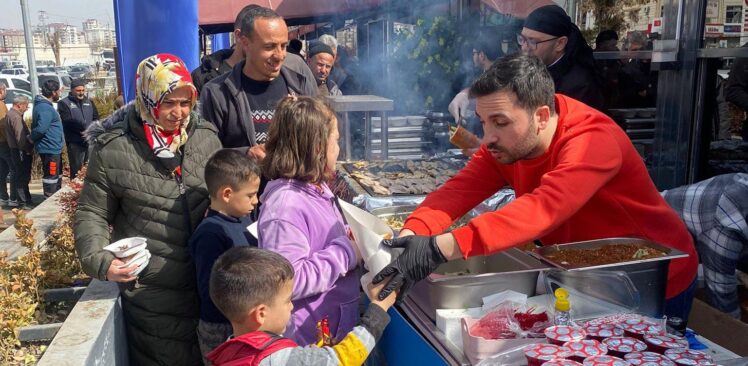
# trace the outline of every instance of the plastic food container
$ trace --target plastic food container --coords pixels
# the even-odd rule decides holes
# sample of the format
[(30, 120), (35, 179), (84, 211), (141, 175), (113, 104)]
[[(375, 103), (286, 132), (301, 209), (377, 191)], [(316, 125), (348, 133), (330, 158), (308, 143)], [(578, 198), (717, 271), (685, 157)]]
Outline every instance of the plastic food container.
[(558, 358), (550, 361), (548, 361), (542, 364), (542, 366), (582, 366), (582, 364), (578, 362), (571, 360)]
[(540, 366), (545, 362), (560, 358), (566, 358), (571, 356), (573, 353), (564, 347), (551, 344), (534, 344), (524, 348), (524, 352), (528, 362), (528, 366)]
[(645, 335), (660, 335), (665, 333), (662, 327), (654, 322), (640, 317), (641, 318), (636, 318), (628, 319), (617, 325), (624, 330), (624, 335), (642, 340), (643, 340)]
[(674, 362), (678, 365), (710, 365), (714, 364), (712, 357), (707, 354), (706, 353), (689, 349), (682, 348), (678, 349), (669, 349), (665, 351), (665, 356)]
[(660, 354), (664, 354), (668, 349), (684, 348), (688, 348), (688, 342), (685, 338), (668, 334), (663, 335), (644, 335), (644, 341), (647, 345), (649, 350)]
[(569, 358), (575, 361), (583, 362), (585, 358), (605, 355), (608, 352), (607, 347), (596, 340), (584, 339), (586, 340), (572, 341), (567, 342), (562, 346), (569, 349), (573, 354)]
[(146, 248), (147, 244), (146, 243), (147, 239), (142, 237), (134, 237), (122, 239), (114, 243), (107, 245), (103, 249), (111, 252), (118, 258), (125, 258), (137, 253), (142, 250)]
[(624, 335), (624, 332), (622, 328), (620, 328), (613, 324), (604, 323), (599, 325), (587, 325), (583, 328), (587, 333), (587, 338), (596, 340), (601, 341), (606, 338), (613, 337), (619, 337)]
[(629, 366), (629, 363), (622, 359), (617, 357), (605, 355), (601, 356), (590, 357), (584, 360), (583, 363), (584, 366)]
[(634, 366), (675, 366), (675, 363), (663, 355), (658, 353), (650, 352), (634, 352), (626, 355), (624, 359)]
[(571, 341), (576, 341), (585, 339), (586, 333), (582, 328), (569, 326), (552, 326), (545, 329), (544, 333), (549, 342), (549, 343), (561, 346), (565, 343)]
[[(475, 364), (482, 360), (511, 349), (522, 350), (524, 346), (537, 344), (544, 341), (543, 339), (533, 338), (497, 339), (487, 339), (471, 334), (470, 329), (479, 321), (470, 317), (466, 317), (461, 320), (463, 353)], [(517, 352), (520, 358), (521, 353)], [(548, 344), (541, 344), (546, 346)]]
[(612, 337), (606, 339), (602, 342), (607, 348), (609, 354), (614, 356), (623, 358), (626, 354), (634, 352), (641, 352), (646, 350), (647, 348), (646, 344), (642, 341), (634, 338), (628, 337)]

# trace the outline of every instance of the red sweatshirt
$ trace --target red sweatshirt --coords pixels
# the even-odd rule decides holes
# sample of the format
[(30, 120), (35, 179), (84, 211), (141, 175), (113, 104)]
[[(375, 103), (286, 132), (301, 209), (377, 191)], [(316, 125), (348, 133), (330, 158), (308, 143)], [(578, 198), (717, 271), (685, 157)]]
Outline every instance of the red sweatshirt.
[(693, 240), (683, 222), (660, 195), (649, 175), (641, 158), (624, 132), (607, 116), (571, 98), (556, 94), (558, 126), (549, 148), (541, 157), (503, 165), (489, 153), (485, 145), (474, 155), (465, 168), (436, 191), (432, 192), (406, 221), (404, 227), (420, 235), (436, 235), (442, 232), (471, 209), (506, 185), (513, 187), (517, 198), (500, 210), (483, 214), (471, 220), (466, 226), (456, 229), (453, 233), (465, 257), (490, 254), (537, 239), (546, 245), (614, 237), (641, 237), (688, 253), (690, 257), (671, 261), (666, 296), (670, 299), (685, 290), (696, 277), (698, 260)]

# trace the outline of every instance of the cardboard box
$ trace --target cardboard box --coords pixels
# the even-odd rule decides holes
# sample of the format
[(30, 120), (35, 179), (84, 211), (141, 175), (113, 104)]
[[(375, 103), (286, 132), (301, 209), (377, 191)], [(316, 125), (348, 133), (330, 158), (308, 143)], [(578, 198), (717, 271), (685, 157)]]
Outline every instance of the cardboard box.
[(743, 357), (748, 356), (748, 324), (744, 323), (725, 314), (718, 310), (713, 308), (701, 300), (695, 299), (694, 300), (688, 323), (688, 327), (709, 340)]

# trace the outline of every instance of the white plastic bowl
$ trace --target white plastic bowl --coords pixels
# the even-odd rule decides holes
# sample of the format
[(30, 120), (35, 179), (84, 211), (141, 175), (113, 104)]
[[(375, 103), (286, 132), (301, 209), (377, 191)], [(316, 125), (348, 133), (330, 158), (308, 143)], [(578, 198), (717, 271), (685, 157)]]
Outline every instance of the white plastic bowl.
[(134, 237), (122, 239), (114, 243), (110, 244), (102, 249), (112, 252), (116, 257), (121, 258), (125, 258), (137, 253), (145, 249), (147, 245), (146, 243), (147, 239), (140, 237)]

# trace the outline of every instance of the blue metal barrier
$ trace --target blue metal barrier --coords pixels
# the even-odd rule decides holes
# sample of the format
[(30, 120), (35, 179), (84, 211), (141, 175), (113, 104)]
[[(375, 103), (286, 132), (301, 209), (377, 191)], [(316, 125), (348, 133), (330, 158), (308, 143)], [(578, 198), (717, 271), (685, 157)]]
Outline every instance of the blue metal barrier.
[(118, 64), (121, 69), (123, 93), (126, 101), (132, 101), (135, 95), (135, 75), (138, 64), (145, 58), (158, 53), (166, 53), (173, 54), (181, 58), (190, 70), (196, 68), (199, 64), (198, 11), (198, 0), (181, 0), (176, 3), (172, 0), (113, 0), (117, 43), (117, 54)]

